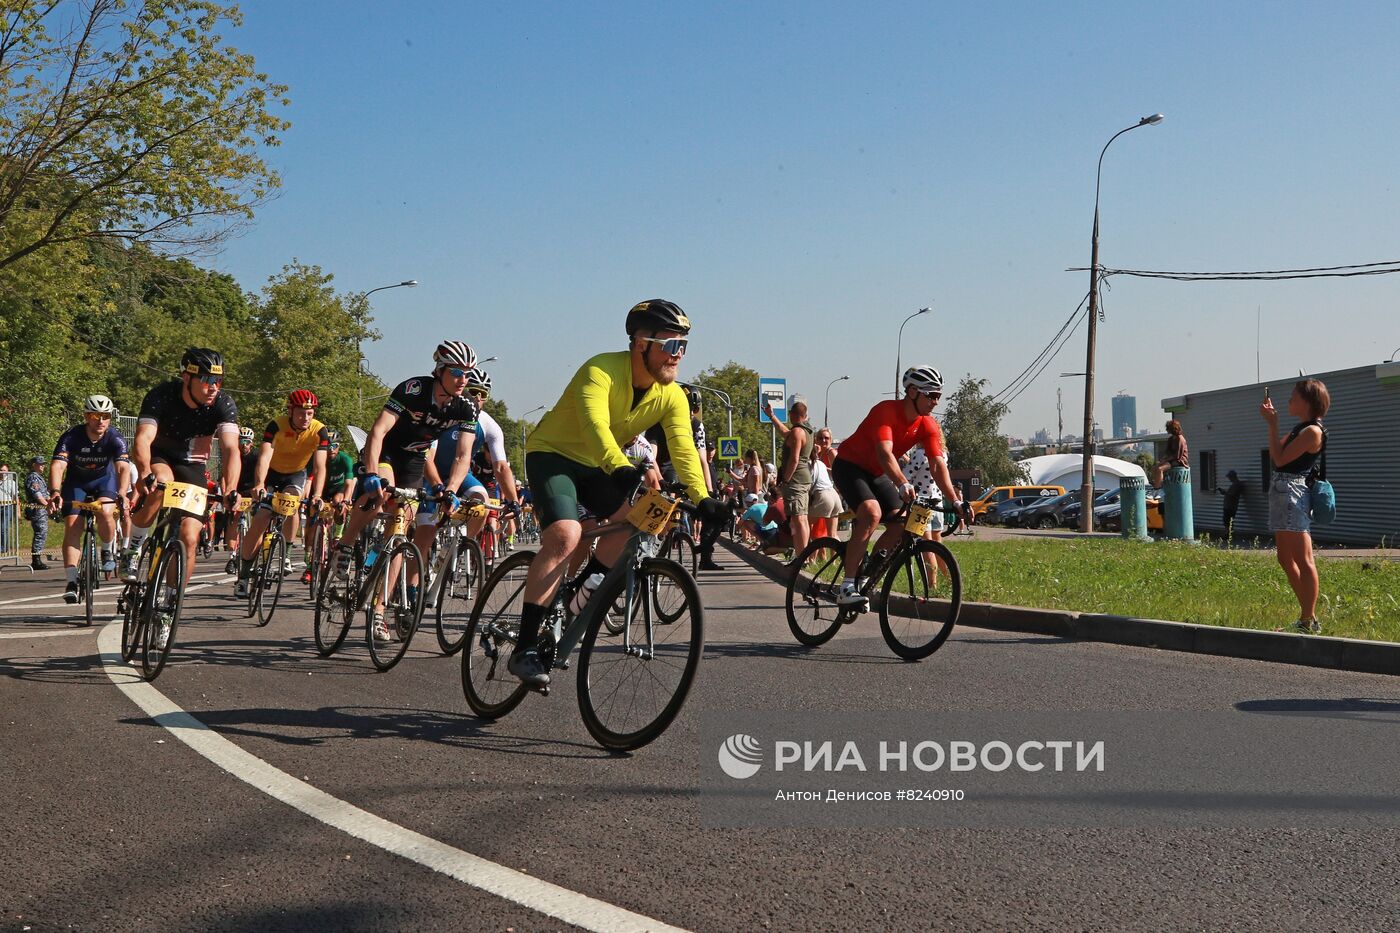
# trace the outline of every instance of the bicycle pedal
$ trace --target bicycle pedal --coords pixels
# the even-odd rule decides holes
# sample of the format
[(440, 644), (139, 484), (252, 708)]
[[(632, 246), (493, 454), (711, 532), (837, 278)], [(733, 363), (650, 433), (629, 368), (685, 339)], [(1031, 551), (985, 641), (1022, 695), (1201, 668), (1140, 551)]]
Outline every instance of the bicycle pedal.
[(555, 667), (560, 670), (570, 670), (570, 659), (564, 659), (555, 663)]
[(533, 692), (546, 697), (550, 694), (550, 685), (542, 685), (540, 686), (532, 686), (528, 688)]

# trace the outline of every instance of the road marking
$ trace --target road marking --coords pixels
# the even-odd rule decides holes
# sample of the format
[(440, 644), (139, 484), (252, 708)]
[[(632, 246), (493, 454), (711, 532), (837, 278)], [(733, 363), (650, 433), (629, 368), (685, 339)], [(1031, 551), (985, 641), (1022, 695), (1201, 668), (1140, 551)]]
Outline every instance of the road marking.
[[(36, 632), (14, 632), (0, 633), (0, 639), (14, 639), (48, 637), (77, 634), (88, 634), (96, 631), (96, 629), (84, 626), (84, 627), (59, 630), (44, 630)], [(190, 593), (216, 586), (225, 580), (216, 580), (210, 583), (186, 587), (185, 593)], [(115, 601), (98, 601), (94, 600), (94, 607), (100, 606), (115, 605)]]
[(321, 822), (368, 843), (494, 895), (581, 928), (599, 931), (666, 931), (681, 933), (681, 929), (505, 867), (401, 826), (337, 798), (268, 764), (212, 730), (149, 684), (139, 679), (131, 668), (120, 660), (120, 619), (101, 627), (97, 643), (105, 670), (115, 686), (156, 722), (200, 755), (251, 786)]
[[(45, 595), (5, 600), (0, 600), (0, 606), (37, 602), (45, 600), (60, 599), (63, 595), (63, 590), (58, 590)], [(216, 573), (198, 574), (191, 576), (191, 580), (204, 580), (216, 578), (232, 579), (232, 576), (220, 572)], [(121, 587), (121, 582), (113, 580), (108, 582), (105, 586), (116, 587)]]

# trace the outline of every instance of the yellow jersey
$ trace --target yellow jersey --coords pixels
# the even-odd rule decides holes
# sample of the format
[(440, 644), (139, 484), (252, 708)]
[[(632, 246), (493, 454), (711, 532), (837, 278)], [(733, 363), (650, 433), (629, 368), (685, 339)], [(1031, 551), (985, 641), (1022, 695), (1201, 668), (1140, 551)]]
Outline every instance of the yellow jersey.
[(263, 435), (263, 442), (272, 446), (272, 455), (269, 464), (270, 470), (282, 474), (293, 474), (306, 470), (316, 450), (329, 450), (328, 430), (324, 424), (313, 417), (305, 430), (298, 432), (291, 427), (289, 415), (283, 415), (268, 423)]

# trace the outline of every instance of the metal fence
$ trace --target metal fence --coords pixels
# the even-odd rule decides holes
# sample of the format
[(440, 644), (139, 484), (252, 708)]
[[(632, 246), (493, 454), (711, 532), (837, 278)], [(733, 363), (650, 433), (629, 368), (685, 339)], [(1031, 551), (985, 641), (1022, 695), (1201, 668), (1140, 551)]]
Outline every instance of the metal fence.
[(0, 472), (0, 564), (12, 563), (18, 565), (21, 560), (19, 552), (20, 493), (18, 476), (13, 471)]

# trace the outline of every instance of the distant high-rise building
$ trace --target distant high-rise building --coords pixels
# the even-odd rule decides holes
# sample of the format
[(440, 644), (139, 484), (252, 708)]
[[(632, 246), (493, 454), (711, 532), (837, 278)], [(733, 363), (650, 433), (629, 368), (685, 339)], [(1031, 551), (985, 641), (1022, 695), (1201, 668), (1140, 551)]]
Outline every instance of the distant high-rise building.
[(1048, 429), (1038, 429), (1035, 434), (1033, 440), (1036, 445), (1044, 446), (1049, 444), (1051, 440)]
[(1120, 392), (1112, 398), (1112, 422), (1113, 438), (1132, 437), (1137, 434), (1136, 397)]

